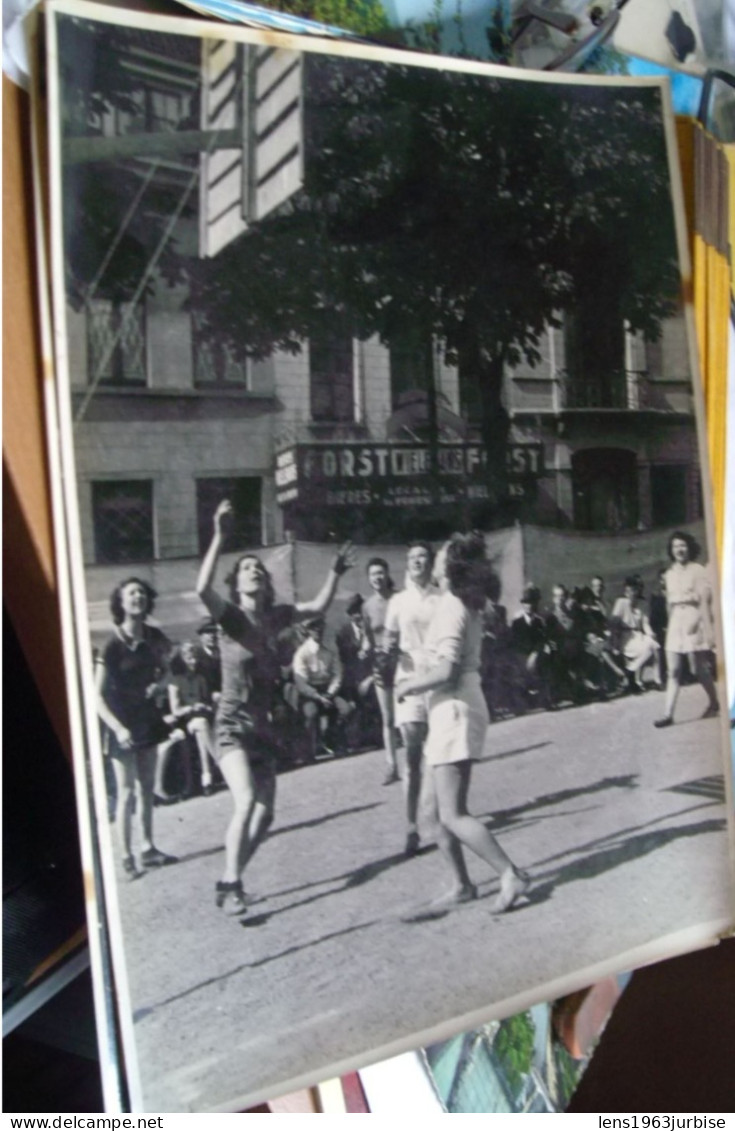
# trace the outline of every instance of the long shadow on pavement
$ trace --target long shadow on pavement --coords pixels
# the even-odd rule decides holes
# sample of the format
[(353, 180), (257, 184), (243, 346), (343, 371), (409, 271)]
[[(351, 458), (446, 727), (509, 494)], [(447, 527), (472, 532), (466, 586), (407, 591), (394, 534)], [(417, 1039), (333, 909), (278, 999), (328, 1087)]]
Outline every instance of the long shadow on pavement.
[(494, 827), (503, 828), (513, 824), (535, 810), (554, 806), (572, 799), (606, 791), (612, 789), (637, 789), (638, 775), (625, 775), (616, 777), (607, 777), (595, 783), (576, 788), (571, 788), (542, 795), (515, 807), (486, 813), (478, 816), (483, 820), (492, 820)]
[(323, 935), (310, 941), (286, 949), (278, 953), (251, 962), (243, 963), (231, 969), (203, 980), (177, 993), (150, 1005), (142, 1007), (134, 1011), (133, 1018), (134, 1024), (150, 1016), (157, 1010), (186, 998), (204, 989), (218, 984), (247, 970), (252, 970), (291, 955), (332, 940), (350, 935), (358, 931), (375, 925), (375, 921), (369, 921)]
[[(621, 842), (616, 835), (616, 841), (608, 846), (550, 872), (541, 873), (542, 883), (534, 883), (527, 896), (527, 904), (535, 905), (547, 901), (556, 889), (568, 883), (593, 879), (612, 869), (641, 858), (680, 839), (723, 831), (726, 826), (725, 818), (707, 820), (694, 824), (673, 827), (631, 836)], [(519, 905), (517, 910), (521, 910), (523, 905)]]
[(550, 741), (543, 741), (528, 746), (516, 748), (494, 754), (481, 757), (477, 761), (483, 763), (487, 763), (521, 755), (527, 753), (534, 752), (543, 748), (558, 745)]

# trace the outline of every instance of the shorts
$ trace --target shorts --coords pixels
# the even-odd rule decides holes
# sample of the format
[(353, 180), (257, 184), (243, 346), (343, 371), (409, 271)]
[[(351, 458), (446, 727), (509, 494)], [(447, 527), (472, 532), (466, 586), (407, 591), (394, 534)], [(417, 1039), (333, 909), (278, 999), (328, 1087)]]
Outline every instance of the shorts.
[(233, 750), (238, 749), (244, 753), (251, 765), (264, 765), (275, 762), (277, 758), (277, 744), (272, 728), (255, 720), (243, 711), (234, 718), (230, 716), (217, 717), (215, 728), (215, 759), (219, 762), (222, 758)]
[(428, 764), (433, 766), (479, 759), (483, 753), (489, 722), (489, 715), (480, 683), (477, 675), (471, 682), (465, 677), (460, 688), (452, 692), (435, 692), (430, 696), (429, 711), (429, 728), (423, 754)]
[(427, 695), (421, 695), (411, 695), (400, 701), (396, 697), (394, 701), (394, 724), (400, 726), (413, 723), (428, 723), (428, 708)]

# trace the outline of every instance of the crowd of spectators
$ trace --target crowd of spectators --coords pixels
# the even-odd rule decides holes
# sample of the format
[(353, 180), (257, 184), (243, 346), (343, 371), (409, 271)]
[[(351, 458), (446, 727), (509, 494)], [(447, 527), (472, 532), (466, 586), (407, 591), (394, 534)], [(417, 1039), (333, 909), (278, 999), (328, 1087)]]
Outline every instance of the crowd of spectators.
[(520, 611), (509, 621), (506, 609), (493, 594), (486, 606), (482, 669), (483, 688), (492, 720), (523, 714), (535, 707), (551, 710), (623, 694), (640, 694), (650, 688), (663, 689), (665, 682), (665, 639), (667, 619), (664, 570), (659, 574), (659, 591), (645, 601), (643, 583), (639, 575), (626, 577), (622, 593), (609, 602), (603, 577), (594, 576), (587, 585), (570, 589), (560, 582), (552, 586), (548, 605), (544, 608), (540, 588), (528, 583), (523, 590)]
[[(510, 619), (498, 591), (489, 593), (485, 609), (481, 676), (484, 693), (492, 721), (524, 714), (533, 709), (551, 710), (623, 694), (639, 694), (650, 687), (663, 688), (666, 676), (663, 648), (667, 618), (663, 569), (658, 592), (645, 601), (643, 583), (638, 575), (626, 578), (622, 593), (610, 603), (602, 576), (593, 577), (587, 586), (570, 589), (560, 582), (552, 587), (546, 607), (539, 587), (528, 583), (523, 590), (520, 611)], [(381, 689), (380, 667), (363, 597), (357, 593), (346, 604), (344, 618), (330, 643), (326, 643), (324, 615), (305, 614), (277, 640), (282, 677), (277, 724), (282, 740), (282, 765), (312, 762), (323, 756), (338, 756), (382, 745), (384, 724), (378, 696)], [(196, 793), (210, 794), (221, 783), (214, 755), (214, 715), (221, 688), (217, 625), (208, 617), (199, 626), (195, 637), (175, 645), (151, 695), (159, 713), (162, 737), (157, 746), (154, 798), (159, 805)]]

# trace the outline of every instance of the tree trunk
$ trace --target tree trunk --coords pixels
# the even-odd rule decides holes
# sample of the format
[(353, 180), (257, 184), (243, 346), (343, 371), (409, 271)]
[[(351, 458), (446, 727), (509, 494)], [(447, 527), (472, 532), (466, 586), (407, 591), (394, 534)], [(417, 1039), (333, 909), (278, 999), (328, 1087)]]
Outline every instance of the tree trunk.
[(481, 406), (480, 429), (487, 460), (487, 480), (490, 507), (493, 513), (493, 520), (499, 525), (509, 519), (510, 502), (508, 495), (507, 455), (510, 422), (508, 414), (502, 403), (504, 363), (502, 353), (490, 358), (486, 357), (473, 341), (466, 342), (462, 354), (461, 364), (467, 366), (466, 373), (471, 374), (478, 387)]

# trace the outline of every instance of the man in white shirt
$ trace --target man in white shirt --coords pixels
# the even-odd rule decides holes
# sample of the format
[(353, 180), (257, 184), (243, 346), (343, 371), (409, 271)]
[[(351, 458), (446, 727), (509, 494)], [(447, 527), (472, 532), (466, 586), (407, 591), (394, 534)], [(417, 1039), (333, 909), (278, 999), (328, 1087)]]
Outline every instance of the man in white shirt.
[[(421, 672), (424, 664), (424, 641), (440, 592), (432, 582), (433, 551), (427, 543), (418, 541), (410, 545), (407, 552), (405, 589), (390, 598), (386, 614), (382, 645), (385, 652), (397, 654), (397, 666), (395, 675), (396, 693), (400, 692), (401, 680)], [(423, 746), (427, 735), (427, 713), (425, 697), (417, 695), (395, 702), (395, 722), (400, 727), (403, 739), (403, 781), (406, 800), (407, 832), (405, 850), (406, 856), (414, 856), (418, 851), (420, 842), (417, 824), (417, 815), (421, 786)]]
[(311, 760), (315, 760), (321, 737), (326, 752), (340, 753), (341, 729), (338, 724), (345, 719), (350, 711), (350, 705), (338, 695), (342, 680), (342, 668), (338, 655), (323, 644), (324, 618), (319, 613), (302, 621), (301, 626), (307, 637), (294, 653), (292, 664), (295, 687), (299, 694), (299, 701), (309, 732)]

